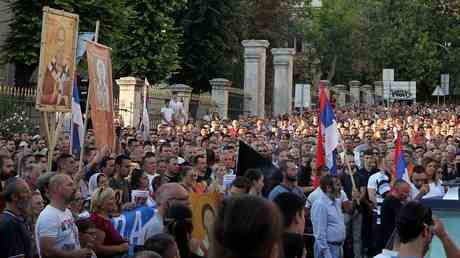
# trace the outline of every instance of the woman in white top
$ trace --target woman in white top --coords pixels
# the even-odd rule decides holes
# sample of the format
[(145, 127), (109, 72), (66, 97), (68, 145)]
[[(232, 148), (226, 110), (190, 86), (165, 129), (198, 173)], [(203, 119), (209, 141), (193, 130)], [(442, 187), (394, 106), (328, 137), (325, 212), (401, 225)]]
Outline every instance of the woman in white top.
[(425, 172), (427, 176), (429, 187), (429, 192), (422, 198), (438, 198), (443, 197), (445, 193), (445, 189), (442, 185), (441, 176), (438, 171), (439, 166), (439, 162), (433, 159), (429, 158), (425, 158), (422, 163), (425, 168)]

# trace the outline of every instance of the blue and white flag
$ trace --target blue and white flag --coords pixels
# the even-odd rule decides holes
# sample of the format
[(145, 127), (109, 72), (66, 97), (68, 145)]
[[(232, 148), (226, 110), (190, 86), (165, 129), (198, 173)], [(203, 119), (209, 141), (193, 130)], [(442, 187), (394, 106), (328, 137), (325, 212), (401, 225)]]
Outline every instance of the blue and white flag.
[(83, 145), (84, 131), (84, 127), (81, 109), (80, 102), (79, 92), (77, 87), (76, 80), (74, 80), (73, 88), (72, 103), (72, 115), (71, 138), (71, 150), (73, 154), (78, 156), (80, 152)]
[(140, 128), (143, 134), (144, 140), (147, 141), (149, 137), (150, 131), (150, 121), (148, 112), (147, 103), (148, 98), (147, 98), (149, 83), (147, 79), (148, 78), (145, 78), (144, 91), (143, 109), (143, 113), (141, 121), (141, 125)]
[(86, 51), (86, 46), (88, 41), (92, 41), (95, 35), (95, 33), (93, 32), (81, 32), (79, 33), (77, 49), (76, 54), (76, 61), (78, 65)]
[(127, 210), (123, 211), (121, 215), (112, 219), (112, 223), (117, 231), (118, 231), (123, 238), (128, 240), (130, 246), (140, 246), (144, 245), (145, 240), (145, 233), (146, 225), (154, 218), (155, 210), (154, 208), (145, 206), (141, 206), (131, 210)]

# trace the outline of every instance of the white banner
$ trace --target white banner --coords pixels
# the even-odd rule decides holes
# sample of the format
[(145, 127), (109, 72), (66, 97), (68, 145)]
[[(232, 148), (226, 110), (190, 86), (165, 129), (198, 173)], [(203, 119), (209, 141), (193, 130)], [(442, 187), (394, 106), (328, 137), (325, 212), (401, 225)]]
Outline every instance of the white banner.
[(295, 87), (295, 107), (298, 108), (302, 107), (307, 108), (309, 108), (311, 105), (311, 85), (309, 84), (296, 84)]
[(395, 81), (384, 84), (384, 99), (387, 100), (416, 100), (416, 90), (417, 86), (415, 81)]
[(442, 95), (445, 96), (449, 95), (449, 89), (450, 79), (450, 75), (448, 74), (441, 74), (441, 85), (440, 85), (442, 92), (446, 95)]

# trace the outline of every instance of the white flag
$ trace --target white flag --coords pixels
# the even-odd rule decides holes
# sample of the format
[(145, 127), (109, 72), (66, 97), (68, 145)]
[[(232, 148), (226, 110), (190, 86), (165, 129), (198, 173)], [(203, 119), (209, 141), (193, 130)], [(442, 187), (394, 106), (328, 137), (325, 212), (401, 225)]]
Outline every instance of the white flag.
[(144, 140), (147, 141), (149, 137), (150, 131), (150, 121), (147, 106), (147, 98), (148, 86), (150, 85), (146, 77), (145, 80), (144, 89), (143, 114), (141, 124), (141, 131), (143, 132)]

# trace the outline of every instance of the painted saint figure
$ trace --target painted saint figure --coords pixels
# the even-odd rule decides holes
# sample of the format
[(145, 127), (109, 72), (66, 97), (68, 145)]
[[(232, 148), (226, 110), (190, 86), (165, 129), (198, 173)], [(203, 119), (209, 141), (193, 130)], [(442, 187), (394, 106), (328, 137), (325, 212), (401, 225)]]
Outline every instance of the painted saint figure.
[(96, 109), (100, 111), (109, 111), (109, 93), (106, 78), (107, 80), (106, 71), (106, 66), (103, 60), (98, 58), (96, 60), (96, 75), (97, 79), (96, 84), (96, 97), (97, 105)]
[(55, 54), (51, 60), (48, 64), (46, 68), (44, 80), (43, 91), (41, 95), (41, 104), (46, 105), (70, 106), (70, 100), (69, 98), (71, 90), (72, 84), (69, 65), (65, 63), (64, 52), (65, 54), (65, 31), (64, 27), (59, 27), (56, 32), (55, 43)]

